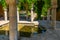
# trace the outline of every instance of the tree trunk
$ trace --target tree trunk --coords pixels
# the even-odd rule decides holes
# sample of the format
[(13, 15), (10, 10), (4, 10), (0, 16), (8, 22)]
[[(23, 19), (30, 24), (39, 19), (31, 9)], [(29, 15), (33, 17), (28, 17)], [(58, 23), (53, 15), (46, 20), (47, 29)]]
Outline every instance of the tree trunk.
[(9, 0), (9, 22), (10, 20), (9, 25), (9, 40), (17, 40), (17, 9), (16, 4), (16, 0)]

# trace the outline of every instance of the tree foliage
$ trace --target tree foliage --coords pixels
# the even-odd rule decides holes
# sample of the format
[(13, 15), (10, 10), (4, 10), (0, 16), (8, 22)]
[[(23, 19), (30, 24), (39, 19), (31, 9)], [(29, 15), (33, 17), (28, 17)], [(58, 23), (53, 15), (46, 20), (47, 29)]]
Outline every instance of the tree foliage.
[(31, 4), (34, 3), (36, 3), (37, 0), (19, 0), (18, 6), (19, 5), (18, 7), (21, 7), (20, 3), (21, 4), (22, 2), (23, 5), (28, 4), (26, 5), (30, 8), (29, 9), (31, 8)]
[(5, 8), (6, 8), (6, 4), (5, 0), (0, 0), (0, 4)]
[(44, 4), (42, 10), (42, 15), (46, 16), (47, 14), (48, 8), (50, 8), (51, 4), (51, 0), (43, 0), (44, 2)]
[(35, 10), (35, 12), (36, 12), (38, 16), (37, 15), (37, 19), (43, 19), (41, 18), (42, 8), (44, 4), (44, 1), (40, 0), (36, 2), (34, 6)]
[[(46, 16), (48, 8), (51, 6), (50, 2), (51, 4), (51, 0), (18, 0), (17, 8), (18, 7), (20, 9), (26, 8), (28, 9), (26, 10), (30, 10), (32, 6), (33, 3), (34, 5), (34, 10), (37, 14), (39, 19), (40, 17), (41, 19), (41, 12), (42, 14), (42, 15)], [(1, 3), (3, 7), (7, 7), (6, 6), (5, 0), (0, 0), (0, 5)], [(24, 6), (25, 6), (25, 7), (24, 8)], [(28, 6), (29, 7), (27, 7), (27, 6)]]

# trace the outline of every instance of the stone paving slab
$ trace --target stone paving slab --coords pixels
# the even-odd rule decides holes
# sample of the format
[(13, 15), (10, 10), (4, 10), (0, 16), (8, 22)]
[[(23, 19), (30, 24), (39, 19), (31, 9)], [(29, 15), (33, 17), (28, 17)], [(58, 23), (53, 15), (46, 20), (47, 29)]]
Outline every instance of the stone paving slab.
[[(41, 34), (32, 35), (30, 38), (25, 37), (21, 37), (21, 40), (60, 40), (60, 30), (47, 30), (47, 31)], [(5, 36), (1, 36), (0, 34), (0, 40), (6, 40), (9, 39)]]
[[(50, 31), (50, 30), (44, 33), (40, 34), (39, 34), (36, 36), (35, 37), (33, 36), (30, 38), (23, 38), (20, 40), (60, 40), (60, 36), (57, 35), (60, 35), (60, 30), (59, 32), (55, 32), (55, 29), (54, 31)], [(56, 31), (58, 31), (57, 29)]]

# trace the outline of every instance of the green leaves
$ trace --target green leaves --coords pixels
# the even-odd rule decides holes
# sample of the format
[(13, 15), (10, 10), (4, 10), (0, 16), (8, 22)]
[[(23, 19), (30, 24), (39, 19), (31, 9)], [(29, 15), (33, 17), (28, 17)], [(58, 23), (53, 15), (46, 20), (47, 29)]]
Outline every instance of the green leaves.
[(18, 7), (21, 7), (21, 3), (23, 5), (28, 4), (26, 5), (30, 8), (27, 9), (31, 9), (31, 5), (37, 2), (37, 0), (18, 0), (19, 4), (18, 2)]
[(43, 6), (42, 11), (42, 15), (46, 16), (47, 14), (48, 9), (51, 5), (51, 0), (43, 0), (45, 4)]
[(5, 0), (1, 0), (0, 3), (0, 5), (1, 3), (3, 7), (6, 7), (6, 3)]

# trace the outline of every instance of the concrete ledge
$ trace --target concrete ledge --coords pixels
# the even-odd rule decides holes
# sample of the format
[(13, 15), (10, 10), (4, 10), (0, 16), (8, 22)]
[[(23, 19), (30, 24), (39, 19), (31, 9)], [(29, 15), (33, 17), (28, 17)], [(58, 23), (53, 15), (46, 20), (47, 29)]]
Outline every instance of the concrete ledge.
[[(39, 25), (39, 22), (37, 21), (32, 22), (28, 21), (18, 21), (19, 24), (30, 25), (34, 24), (35, 25)], [(6, 24), (10, 22), (8, 21), (3, 21), (5, 20), (1, 21), (0, 22), (0, 26)]]

